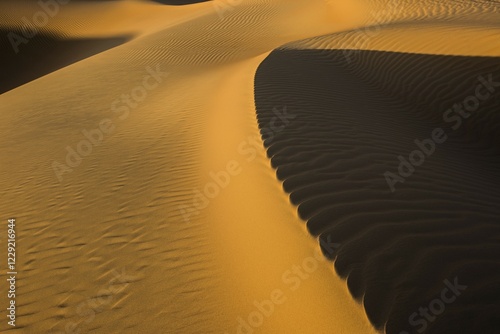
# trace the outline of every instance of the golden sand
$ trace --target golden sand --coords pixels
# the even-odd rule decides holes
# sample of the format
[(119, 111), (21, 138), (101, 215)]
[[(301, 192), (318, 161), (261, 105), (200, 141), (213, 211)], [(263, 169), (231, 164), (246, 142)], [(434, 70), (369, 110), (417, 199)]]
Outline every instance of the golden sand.
[[(253, 100), (253, 81), (257, 67), (272, 50), (288, 43), (312, 37), (333, 34), (348, 36), (350, 31), (373, 21), (365, 1), (342, 2), (314, 0), (245, 0), (222, 11), (211, 2), (179, 7), (164, 6), (146, 1), (92, 2), (66, 4), (43, 30), (80, 38), (131, 35), (131, 40), (119, 46), (63, 68), (1, 95), (0, 125), (2, 213), (18, 218), (18, 328), (25, 333), (71, 332), (168, 333), (236, 333), (242, 318), (257, 333), (375, 333), (361, 306), (350, 297), (345, 282), (334, 274), (332, 264), (319, 256), (317, 241), (310, 237), (275, 176), (260, 139)], [(53, 161), (64, 164), (68, 146), (76, 151), (80, 142), (87, 140), (82, 131), (100, 129), (103, 123), (112, 128), (79, 164), (57, 178)], [(420, 52), (428, 47), (424, 42), (432, 28), (419, 29), (413, 36), (422, 47), (414, 49), (399, 32), (388, 27), (368, 47)], [(18, 17), (36, 12), (36, 5), (13, 1), (0, 3), (0, 12), (12, 11), (18, 14), (2, 16), (2, 28), (18, 27)], [(122, 94), (133, 94), (157, 68), (159, 83), (131, 106), (122, 101)], [(218, 194), (193, 207), (197, 191), (203, 193), (209, 183)], [(273, 310), (259, 320), (256, 303), (275, 299)], [(228, 184), (214, 186), (213, 173), (230, 175)], [(452, 32), (443, 27), (434, 38), (447, 38)], [(439, 43), (428, 45), (430, 52), (439, 52)], [(457, 45), (469, 38), (464, 35), (457, 38)], [(494, 49), (477, 52), (498, 55)], [(2, 320), (0, 331), (8, 329)]]

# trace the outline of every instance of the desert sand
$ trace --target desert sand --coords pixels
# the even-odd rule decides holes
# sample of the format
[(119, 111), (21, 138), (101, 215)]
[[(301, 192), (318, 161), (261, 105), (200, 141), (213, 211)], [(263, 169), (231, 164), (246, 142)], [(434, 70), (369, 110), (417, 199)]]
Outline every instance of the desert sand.
[[(16, 218), (16, 327), (2, 320), (0, 330), (28, 333), (415, 333), (424, 325), (427, 333), (497, 333), (500, 296), (498, 167), (498, 136), (500, 88), (482, 81), (500, 81), (498, 1), (411, 1), (403, 5), (389, 0), (292, 0), (190, 1), (73, 1), (56, 5), (44, 24), (34, 23), (42, 8), (34, 1), (0, 1), (1, 62), (0, 107), (0, 178), (2, 219)], [(398, 172), (398, 155), (408, 156), (415, 148), (414, 140), (429, 138), (437, 127), (445, 128), (447, 137), (404, 182), (397, 182), (393, 193), (384, 177), (386, 170)], [(444, 282), (456, 279), (468, 288), (435, 319), (413, 325), (408, 318), (439, 295)], [(480, 112), (466, 118), (443, 123), (443, 112), (473, 95), (478, 84), (483, 84)], [(8, 307), (8, 284), (0, 285), (2, 309)], [(5, 260), (0, 267), (3, 282), (8, 276)], [(2, 229), (0, 241), (7, 244), (7, 229)]]

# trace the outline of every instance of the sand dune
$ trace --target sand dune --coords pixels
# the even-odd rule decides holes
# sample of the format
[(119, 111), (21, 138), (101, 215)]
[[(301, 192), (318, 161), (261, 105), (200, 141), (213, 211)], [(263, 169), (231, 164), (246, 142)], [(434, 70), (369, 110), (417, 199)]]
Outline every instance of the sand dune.
[[(316, 0), (170, 1), (73, 1), (59, 6), (43, 25), (32, 20), (43, 10), (36, 1), (0, 1), (1, 64), (0, 129), (0, 178), (2, 213), (17, 218), (17, 324), (15, 329), (2, 320), (0, 331), (15, 330), (26, 333), (386, 333), (415, 332), (407, 317), (438, 295), (445, 279), (458, 278), (468, 289), (434, 321), (429, 322), (427, 333), (495, 333), (499, 301), (497, 203), (499, 94), (483, 87), (480, 111), (461, 123), (415, 173), (392, 194), (382, 173), (398, 170), (398, 154), (411, 154), (414, 138), (425, 139), (442, 123), (443, 111), (474, 93), (480, 77), (499, 77), (497, 2), (478, 1), (413, 1), (394, 9), (388, 0), (357, 0), (350, 2)], [(38, 31), (15, 51), (5, 33), (25, 34), (32, 27)], [(382, 27), (367, 42), (365, 27)], [(7, 296), (6, 285), (0, 285), (0, 295)]]
[(498, 17), (499, 7), (496, 1), (443, 1), (439, 2), (430, 0), (424, 1), (410, 1), (402, 5), (398, 2), (393, 0), (381, 0), (379, 1), (365, 1), (365, 7), (370, 9), (363, 26), (356, 28), (314, 37), (299, 41), (295, 41), (283, 47), (287, 49), (341, 49), (352, 50), (345, 55), (350, 58), (355, 56), (353, 50), (370, 50), (455, 55), (494, 56), (500, 56), (500, 49), (497, 42), (500, 28)]
[(179, 23), (213, 11), (212, 7), (205, 4), (195, 4), (188, 6), (166, 6), (155, 2), (135, 0), (101, 1), (97, 0), (93, 1), (85, 0), (62, 2), (59, 6), (43, 7), (35, 0), (5, 0), (0, 2), (0, 23), (2, 27), (16, 30), (32, 28), (45, 33), (51, 33), (73, 38), (92, 37), (110, 37), (118, 35), (124, 35), (137, 37), (169, 27)]
[[(253, 103), (253, 77), (259, 63), (268, 51), (288, 41), (314, 35), (317, 29), (328, 32), (328, 15), (309, 30), (294, 26), (293, 14), (304, 6), (283, 3), (261, 5), (249, 3), (236, 8), (223, 20), (210, 4), (196, 5), (190, 21), (173, 25), (165, 21), (165, 27), (35, 80), (1, 96), (1, 103), (9, 108), (1, 115), (3, 154), (13, 156), (8, 165), (2, 165), (2, 186), (11, 196), (4, 196), (3, 203), (16, 213), (21, 226), (19, 267), (25, 271), (19, 286), (20, 326), (25, 331), (60, 332), (73, 327), (82, 331), (196, 333), (237, 332), (240, 317), (246, 320), (256, 309), (254, 302), (268, 300), (275, 289), (287, 292), (287, 302), (258, 328), (263, 332), (292, 331), (296, 328), (318, 332), (334, 328), (340, 333), (368, 333), (373, 331), (361, 307), (350, 298), (345, 283), (333, 276), (329, 266), (319, 257), (318, 268), (299, 290), (292, 292), (282, 277), (285, 272), (313, 257), (319, 248), (306, 234), (274, 177), (260, 142)], [(203, 188), (210, 179), (210, 173), (225, 169), (228, 160), (242, 160), (242, 175), (206, 208), (186, 221), (179, 208), (193, 204), (193, 191)], [(68, 152), (87, 139), (84, 134), (100, 128), (101, 121), (109, 119), (114, 128), (78, 165), (56, 175), (53, 163), (67, 164)], [(113, 102), (143, 84), (145, 75), (158, 68), (162, 82), (126, 113), (124, 101), (112, 107)], [(238, 151), (239, 141), (251, 136), (258, 156), (250, 164)], [(325, 5), (319, 2), (304, 13), (303, 23), (320, 13)], [(283, 36), (279, 30), (269, 36), (273, 15), (283, 29), (294, 36)], [(251, 216), (237, 208), (263, 206), (262, 200), (269, 208)], [(115, 289), (115, 274), (123, 271), (124, 280)], [(216, 137), (225, 144), (224, 150), (215, 139), (213, 133), (235, 137)], [(271, 216), (267, 212), (277, 206), (282, 208)], [(318, 306), (317, 302), (325, 294), (331, 296)], [(235, 194), (247, 194), (237, 204)], [(288, 236), (279, 245), (276, 235)], [(253, 179), (263, 179), (259, 185), (247, 181)], [(29, 99), (23, 98), (31, 92), (38, 92)], [(270, 251), (270, 257), (260, 257)]]
[(22, 37), (22, 31), (6, 30), (1, 31), (0, 46), (2, 49), (7, 51), (0, 60), (0, 70), (4, 77), (0, 85), (0, 93), (2, 93), (57, 70), (63, 67), (123, 43), (128, 39), (126, 36), (121, 37), (103, 38), (74, 39), (66, 38), (56, 35), (40, 33), (35, 37), (21, 49), (21, 45), (16, 45), (21, 52), (11, 52), (13, 51), (10, 39), (7, 37), (10, 32)]
[[(500, 59), (483, 57), (455, 57), (362, 51), (357, 60), (348, 65), (342, 50), (284, 50), (275, 52), (265, 60), (257, 72), (256, 83), (257, 112), (271, 161), (298, 211), (311, 233), (341, 245), (334, 257), (336, 271), (347, 280), (351, 294), (363, 302), (371, 322), (391, 334), (411, 329), (408, 319), (411, 314), (430, 302), (443, 288), (442, 281), (458, 277), (460, 283), (468, 286), (467, 292), (425, 329), (429, 333), (496, 333), (495, 322), (499, 308), (490, 304), (490, 300), (498, 300), (500, 293), (493, 283), (499, 279), (500, 268), (496, 258), (500, 251), (497, 240), (498, 194), (498, 136), (500, 96), (498, 90), (480, 105), (480, 109), (466, 120), (443, 120), (443, 114), (449, 108), (475, 94), (479, 76), (500, 78)], [(286, 103), (299, 120), (274, 136), (266, 136), (272, 106)], [(385, 171), (398, 173), (399, 153), (408, 161), (418, 161), (403, 183), (398, 182), (393, 193), (384, 176)], [(443, 144), (429, 143), (434, 128), (443, 128), (448, 138)], [(409, 156), (417, 147), (416, 138), (428, 150), (422, 162), (417, 158)]]

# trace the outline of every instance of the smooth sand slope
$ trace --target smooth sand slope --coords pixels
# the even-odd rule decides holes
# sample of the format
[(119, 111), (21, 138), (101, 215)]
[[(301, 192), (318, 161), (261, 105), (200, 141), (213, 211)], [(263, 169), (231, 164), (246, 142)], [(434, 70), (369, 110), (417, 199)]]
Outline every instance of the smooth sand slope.
[[(317, 254), (320, 248), (307, 234), (276, 179), (259, 137), (253, 100), (253, 79), (258, 65), (272, 49), (294, 40), (335, 31), (335, 13), (322, 1), (247, 1), (225, 13), (217, 12), (211, 3), (188, 6), (181, 21), (168, 19), (168, 6), (125, 1), (94, 5), (109, 6), (98, 14), (104, 32), (101, 36), (92, 24), (80, 21), (80, 10), (90, 12), (93, 4), (79, 2), (54, 18), (53, 29), (68, 36), (103, 37), (128, 35), (131, 31), (119, 13), (143, 15), (149, 10), (152, 20), (139, 20), (144, 29), (132, 35), (133, 40), (58, 70), (0, 95), (1, 157), (9, 162), (1, 165), (2, 211), (18, 220), (18, 330), (28, 333), (77, 332), (164, 333), (236, 333), (241, 322), (250, 322), (258, 333), (313, 333), (374, 333), (362, 308), (349, 295), (345, 282), (334, 276), (330, 266)], [(229, 161), (239, 161), (239, 171), (208, 205), (195, 204), (199, 210), (187, 219), (185, 213), (197, 201), (196, 190), (204, 191), (206, 184), (213, 181), (210, 173), (225, 170)], [(255, 303), (271, 299), (278, 303), (260, 320)], [(241, 154), (238, 149), (247, 140), (254, 153)], [(68, 163), (60, 181), (53, 169)], [(89, 146), (84, 132), (97, 144)], [(76, 157), (72, 150), (83, 152), (81, 161)], [(165, 15), (162, 28), (158, 18)], [(8, 329), (3, 321), (0, 330)]]

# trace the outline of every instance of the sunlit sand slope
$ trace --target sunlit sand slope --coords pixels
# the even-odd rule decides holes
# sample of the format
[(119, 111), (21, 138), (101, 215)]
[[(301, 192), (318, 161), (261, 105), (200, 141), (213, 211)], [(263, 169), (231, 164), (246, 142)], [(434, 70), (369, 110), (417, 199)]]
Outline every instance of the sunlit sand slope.
[[(48, 29), (71, 37), (102, 38), (132, 34), (132, 40), (31, 81), (0, 96), (0, 153), (5, 163), (0, 166), (1, 203), (4, 214), (18, 218), (18, 330), (28, 333), (56, 333), (87, 332), (110, 333), (234, 333), (253, 330), (265, 333), (330, 333), (374, 333), (361, 305), (350, 297), (345, 282), (336, 277), (324, 259), (316, 255), (320, 247), (310, 238), (277, 182), (259, 137), (253, 100), (253, 80), (257, 67), (270, 50), (292, 41), (339, 30), (333, 18), (337, 15), (324, 1), (247, 1), (222, 13), (210, 2), (176, 8), (190, 8), (180, 20), (170, 20), (169, 6), (131, 1), (78, 2), (64, 15), (55, 17)], [(233, 177), (218, 195), (199, 203), (199, 193), (215, 182), (212, 175), (230, 168)], [(83, 13), (90, 15), (98, 28), (81, 21)], [(359, 25), (363, 18), (341, 23), (342, 28)], [(250, 145), (241, 153), (241, 144)], [(2, 321), (0, 331), (8, 329)], [(267, 300), (273, 300), (273, 312)], [(3, 284), (0, 293), (7, 293)]]
[[(255, 86), (257, 113), (268, 155), (285, 190), (312, 234), (341, 245), (331, 257), (340, 276), (345, 277), (352, 295), (363, 303), (371, 322), (390, 333), (496, 333), (500, 330), (497, 320), (500, 309), (500, 291), (499, 232), (500, 198), (498, 194), (500, 163), (499, 133), (500, 83), (500, 59), (491, 57), (462, 57), (359, 51), (350, 61), (343, 50), (276, 50), (264, 61), (257, 71)], [(278, 133), (270, 133), (268, 124), (273, 115), (272, 106), (286, 104), (290, 113), (298, 115), (296, 121)]]
[(355, 29), (350, 29), (290, 43), (286, 48), (297, 49), (341, 49), (352, 50), (345, 56), (355, 58), (354, 50), (374, 50), (455, 55), (500, 56), (500, 23), (498, 19), (500, 10), (500, 2), (483, 0), (476, 1), (462, 0), (444, 1), (424, 0), (426, 1), (365, 0), (363, 7), (367, 10), (368, 14), (364, 25)]

